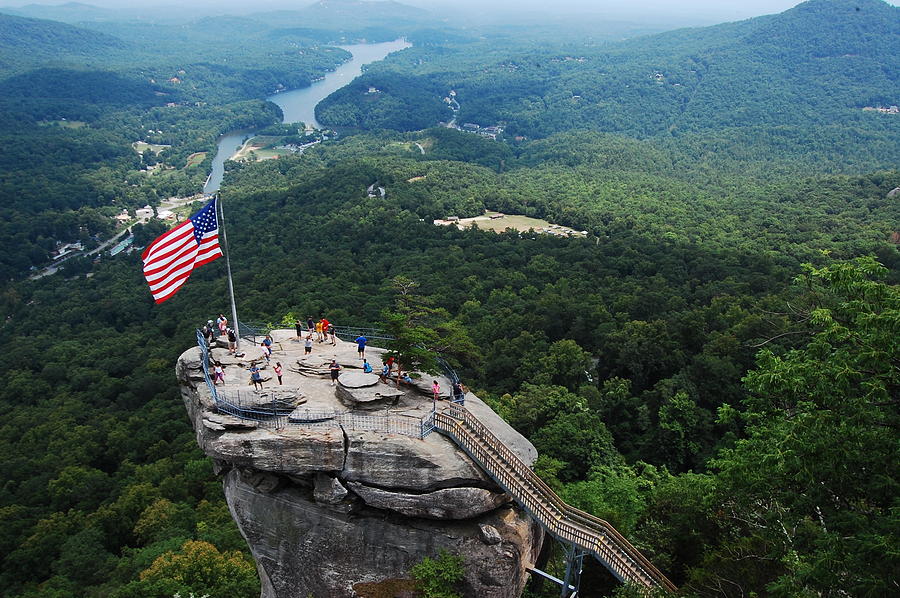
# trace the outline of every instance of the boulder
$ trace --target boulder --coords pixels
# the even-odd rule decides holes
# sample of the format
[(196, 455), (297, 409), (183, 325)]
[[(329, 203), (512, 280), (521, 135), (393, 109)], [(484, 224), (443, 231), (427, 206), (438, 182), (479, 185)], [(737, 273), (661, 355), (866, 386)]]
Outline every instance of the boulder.
[(494, 488), (494, 483), (471, 460), (467, 455), (456, 449), (452, 442), (436, 433), (423, 440), (402, 436), (363, 432), (348, 432), (346, 458), (342, 474), (343, 479), (381, 488), (387, 488), (398, 491), (427, 492), (448, 487), (471, 486), (481, 488)]
[[(527, 516), (507, 504), (475, 519), (459, 520), (441, 520), (386, 516), (384, 511), (367, 507), (345, 512), (317, 502), (302, 488), (288, 484), (270, 493), (261, 491), (246, 482), (238, 472), (231, 470), (224, 477), (225, 496), (231, 512), (250, 548), (264, 582), (261, 598), (282, 598), (304, 596), (355, 598), (354, 585), (408, 577), (410, 568), (426, 556), (435, 556), (441, 548), (464, 558), (465, 575), (461, 589), (466, 598), (518, 598), (527, 580), (526, 567), (536, 562), (544, 533)], [(487, 545), (481, 538), (479, 524), (486, 524), (496, 529), (504, 540), (497, 545)]]
[(348, 495), (348, 491), (337, 478), (331, 476), (323, 473), (316, 473), (315, 478), (314, 498), (317, 503), (332, 505), (339, 503)]
[(379, 383), (379, 376), (370, 373), (358, 372), (345, 372), (340, 374), (338, 381), (339, 385), (348, 389), (355, 389), (369, 387), (373, 386)]
[(482, 541), (486, 544), (491, 545), (499, 544), (503, 539), (496, 528), (490, 525), (484, 524), (479, 524), (479, 528)]
[[(352, 587), (407, 577), (411, 566), (442, 548), (465, 558), (465, 579), (460, 589), (466, 598), (516, 598), (525, 586), (526, 568), (536, 561), (544, 534), (459, 447), (438, 432), (419, 439), (420, 420), (431, 412), (430, 379), (423, 395), (411, 392), (391, 395), (399, 400), (398, 405), (382, 405), (378, 416), (364, 410), (369, 393), (399, 393), (398, 389), (378, 383), (351, 388), (345, 384), (330, 387), (326, 359), (303, 360), (287, 346), (283, 364), (298, 363), (286, 380), (288, 385), (255, 392), (244, 384), (219, 388), (222, 395), (244, 406), (281, 405), (291, 414), (251, 421), (219, 412), (201, 373), (198, 349), (186, 350), (177, 367), (183, 401), (201, 449), (213, 460), (216, 473), (222, 475), (227, 503), (255, 558), (262, 583), (262, 598), (293, 598), (297, 596), (356, 597)], [(535, 448), (471, 394), (466, 403), (493, 432), (530, 465), (536, 457)], [(355, 355), (355, 345), (334, 348), (339, 360)], [(240, 358), (230, 357), (230, 368), (246, 367)], [(335, 394), (345, 392), (343, 405)]]
[(345, 405), (352, 408), (367, 410), (373, 410), (382, 408), (387, 405), (396, 405), (404, 395), (404, 392), (379, 382), (376, 377), (376, 386), (364, 388), (356, 387), (346, 387), (339, 384), (335, 390), (336, 397)]
[(511, 500), (508, 495), (480, 488), (469, 487), (444, 489), (420, 494), (412, 494), (390, 491), (371, 487), (355, 482), (348, 482), (348, 487), (358, 495), (366, 505), (376, 508), (390, 510), (407, 516), (431, 519), (469, 519), (491, 511)]

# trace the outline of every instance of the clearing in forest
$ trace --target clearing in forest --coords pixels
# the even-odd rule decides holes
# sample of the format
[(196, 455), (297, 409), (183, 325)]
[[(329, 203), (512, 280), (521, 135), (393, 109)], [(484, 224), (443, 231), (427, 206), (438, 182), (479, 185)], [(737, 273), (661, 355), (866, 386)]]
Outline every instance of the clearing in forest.
[(186, 168), (193, 166), (198, 165), (203, 162), (207, 155), (207, 152), (196, 152), (188, 156), (185, 167)]
[(480, 229), (501, 232), (507, 229), (513, 229), (521, 232), (531, 230), (540, 233), (563, 237), (574, 236), (585, 236), (587, 231), (579, 231), (565, 226), (554, 224), (544, 220), (521, 215), (509, 215), (486, 210), (483, 216), (453, 220), (435, 220), (433, 224), (444, 225), (456, 224), (460, 229), (464, 229), (474, 224)]
[(167, 148), (171, 147), (171, 145), (159, 144), (153, 144), (142, 141), (137, 141), (132, 143), (132, 147), (137, 153), (142, 154), (148, 149), (157, 155), (162, 151)]

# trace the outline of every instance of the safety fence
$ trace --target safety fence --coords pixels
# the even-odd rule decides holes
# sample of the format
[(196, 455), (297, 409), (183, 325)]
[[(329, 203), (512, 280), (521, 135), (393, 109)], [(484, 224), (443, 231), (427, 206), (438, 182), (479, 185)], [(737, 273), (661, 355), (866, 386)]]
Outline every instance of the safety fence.
[(268, 393), (237, 389), (221, 389), (214, 383), (210, 370), (210, 350), (202, 332), (197, 330), (197, 340), (201, 355), (201, 364), (205, 381), (218, 412), (253, 421), (262, 427), (280, 429), (293, 425), (309, 427), (339, 427), (354, 431), (370, 431), (404, 435), (419, 438), (427, 437), (434, 430), (434, 410), (421, 418), (395, 415), (369, 415), (348, 411), (320, 411), (296, 408), (290, 400), (278, 397), (274, 391)]
[(452, 405), (435, 414), (435, 429), (450, 438), (459, 446), (551, 535), (564, 542), (575, 546), (597, 558), (621, 581), (635, 583), (644, 588), (659, 587), (672, 591), (677, 588), (618, 532), (607, 522), (570, 506), (561, 500), (529, 467), (470, 412), (463, 405)]

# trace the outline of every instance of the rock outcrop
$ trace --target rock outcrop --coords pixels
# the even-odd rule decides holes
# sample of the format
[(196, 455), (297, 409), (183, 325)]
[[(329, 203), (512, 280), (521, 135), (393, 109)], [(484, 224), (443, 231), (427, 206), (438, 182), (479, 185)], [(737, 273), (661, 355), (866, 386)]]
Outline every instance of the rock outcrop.
[[(333, 387), (319, 365), (326, 359), (335, 358), (349, 372), (359, 365), (355, 344), (317, 345), (313, 355), (304, 359), (300, 343), (290, 343), (288, 331), (275, 331), (283, 349), (272, 356), (287, 366), (283, 386), (268, 384), (260, 394), (248, 389), (244, 368), (249, 364), (215, 349), (212, 357), (225, 365), (227, 385), (219, 387), (220, 397), (239, 405), (260, 405), (259, 395), (302, 398), (305, 404), (290, 416), (304, 423), (288, 423), (288, 418), (259, 423), (218, 412), (200, 371), (199, 349), (190, 349), (181, 356), (177, 370), (185, 403), (200, 445), (223, 477), (228, 505), (256, 560), (263, 585), (262, 598), (314, 597), (345, 598), (360, 596), (354, 588), (373, 587), (407, 578), (413, 565), (443, 548), (465, 559), (464, 595), (482, 598), (512, 598), (520, 595), (526, 579), (525, 567), (536, 562), (544, 534), (458, 447), (436, 432), (422, 439), (370, 425), (374, 417), (388, 417), (402, 425), (415, 424), (432, 409), (432, 400), (421, 395), (425, 384), (410, 388), (382, 384), (386, 400), (373, 400), (376, 384), (361, 385), (361, 375), (348, 376), (348, 385)], [(528, 464), (536, 458), (535, 448), (475, 397), (469, 394), (466, 406)], [(374, 367), (380, 367), (380, 349), (369, 347), (366, 355)]]

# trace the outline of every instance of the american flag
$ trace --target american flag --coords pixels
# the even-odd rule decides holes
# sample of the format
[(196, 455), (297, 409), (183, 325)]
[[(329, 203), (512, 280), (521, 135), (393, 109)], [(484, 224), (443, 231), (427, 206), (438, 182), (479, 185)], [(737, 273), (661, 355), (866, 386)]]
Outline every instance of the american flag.
[(174, 295), (185, 282), (195, 268), (212, 261), (223, 255), (219, 245), (216, 206), (217, 199), (213, 198), (209, 203), (183, 223), (168, 231), (152, 242), (145, 250), (142, 255), (144, 274), (156, 303), (161, 303)]

